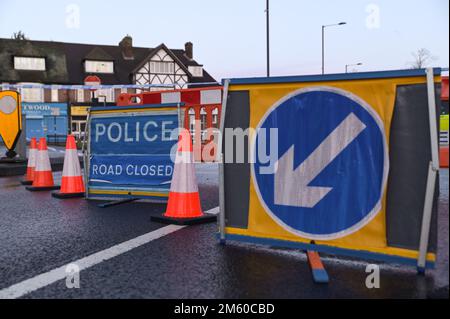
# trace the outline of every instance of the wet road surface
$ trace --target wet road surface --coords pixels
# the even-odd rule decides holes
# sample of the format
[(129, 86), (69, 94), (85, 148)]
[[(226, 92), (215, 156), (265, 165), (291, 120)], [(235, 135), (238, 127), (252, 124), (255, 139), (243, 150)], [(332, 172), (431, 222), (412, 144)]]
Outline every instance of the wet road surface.
[[(219, 246), (215, 237), (217, 230), (216, 224), (192, 226), (178, 230), (81, 271), (79, 289), (67, 289), (65, 280), (60, 280), (22, 296), (22, 298), (407, 298), (448, 297), (448, 170), (441, 170), (441, 194), (439, 206), (439, 230), (438, 261), (436, 269), (428, 272), (426, 277), (417, 276), (414, 269), (381, 263), (381, 288), (369, 289), (365, 286), (367, 262), (346, 260), (329, 257), (322, 259), (330, 276), (330, 282), (327, 286), (314, 284), (304, 254), (298, 251), (229, 242), (226, 246)], [(97, 206), (99, 202), (76, 199), (64, 201), (51, 198), (49, 193), (29, 193), (19, 183), (20, 177), (0, 178), (0, 290), (79, 259), (156, 230), (166, 226), (150, 221), (150, 216), (164, 213), (165, 205), (135, 202), (102, 209)], [(200, 193), (204, 211), (218, 206), (217, 168), (213, 165), (197, 165)], [(60, 180), (60, 173), (54, 173), (56, 180)]]

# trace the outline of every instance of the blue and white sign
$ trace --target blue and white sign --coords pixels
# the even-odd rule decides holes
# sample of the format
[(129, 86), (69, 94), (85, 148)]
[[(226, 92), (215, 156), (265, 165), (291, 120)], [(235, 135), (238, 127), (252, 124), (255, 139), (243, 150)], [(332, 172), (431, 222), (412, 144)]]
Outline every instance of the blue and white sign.
[[(368, 223), (380, 210), (388, 173), (389, 163), (385, 132), (383, 123), (377, 112), (363, 100), (349, 92), (332, 87), (313, 87), (299, 90), (288, 95), (271, 107), (261, 120), (253, 144), (253, 154), (269, 154), (270, 134), (261, 134), (262, 130), (269, 133), (271, 129), (278, 129), (278, 159), (272, 171), (267, 172), (267, 165), (256, 156), (252, 165), (252, 174), (256, 191), (262, 204), (269, 215), (286, 230), (299, 236), (311, 239), (329, 240), (345, 236), (358, 230)], [(259, 150), (262, 144), (266, 149)]]
[(173, 146), (177, 143), (177, 139), (170, 135), (178, 128), (178, 117), (176, 113), (165, 114), (154, 112), (155, 114), (143, 114), (125, 113), (119, 116), (104, 115), (93, 117), (90, 126), (90, 165), (89, 186), (119, 187), (133, 187), (133, 189), (142, 188), (148, 190), (152, 188), (159, 189), (169, 189), (173, 170), (173, 163), (170, 156)]

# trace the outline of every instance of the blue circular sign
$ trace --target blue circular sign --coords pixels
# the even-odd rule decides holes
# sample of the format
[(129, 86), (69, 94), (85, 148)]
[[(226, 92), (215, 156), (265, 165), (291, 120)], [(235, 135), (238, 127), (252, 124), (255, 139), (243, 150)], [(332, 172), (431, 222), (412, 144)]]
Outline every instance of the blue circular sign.
[[(254, 160), (252, 166), (252, 175), (257, 194), (267, 213), (280, 225), (288, 231), (299, 236), (311, 239), (328, 240), (343, 237), (360, 229), (376, 216), (380, 209), (386, 183), (389, 164), (384, 125), (377, 112), (363, 100), (349, 92), (331, 87), (314, 87), (299, 90), (285, 97), (270, 108), (259, 123), (253, 143)], [(277, 138), (279, 144), (274, 147), (270, 138)], [(276, 164), (267, 159), (275, 156)], [(278, 137), (271, 129), (277, 129)]]

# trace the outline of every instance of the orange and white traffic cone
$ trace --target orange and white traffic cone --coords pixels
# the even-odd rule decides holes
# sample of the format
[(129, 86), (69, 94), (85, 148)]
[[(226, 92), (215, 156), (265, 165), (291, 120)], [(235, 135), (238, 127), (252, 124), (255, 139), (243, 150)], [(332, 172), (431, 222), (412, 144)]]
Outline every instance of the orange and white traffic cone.
[(21, 181), (22, 186), (23, 185), (32, 185), (34, 178), (36, 162), (37, 150), (37, 142), (35, 137), (32, 137), (30, 143), (28, 158), (28, 161), (25, 180)]
[(85, 189), (82, 176), (81, 171), (80, 163), (78, 157), (78, 153), (74, 136), (69, 134), (67, 137), (64, 163), (61, 184), (61, 188), (59, 192), (53, 192), (52, 196), (56, 198), (62, 199), (80, 197), (84, 197), (85, 193)]
[(154, 221), (169, 224), (188, 225), (212, 222), (216, 221), (217, 215), (203, 214), (201, 206), (200, 199), (195, 171), (195, 165), (193, 159), (193, 150), (191, 136), (188, 130), (183, 129), (179, 138), (178, 147), (171, 184), (168, 202), (164, 216), (152, 216), (150, 220)]
[(46, 191), (59, 189), (60, 187), (54, 185), (53, 177), (48, 152), (47, 146), (45, 138), (41, 138), (39, 142), (37, 154), (36, 158), (36, 162), (34, 178), (32, 186), (25, 187), (28, 191)]

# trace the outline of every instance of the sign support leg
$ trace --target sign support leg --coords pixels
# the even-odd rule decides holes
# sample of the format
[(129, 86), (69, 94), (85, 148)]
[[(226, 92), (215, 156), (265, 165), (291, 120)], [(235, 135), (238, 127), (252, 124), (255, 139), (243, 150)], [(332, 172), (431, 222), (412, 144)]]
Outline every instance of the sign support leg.
[(424, 274), (426, 267), (426, 257), (428, 248), (430, 228), (432, 214), (433, 204), (437, 174), (439, 167), (438, 144), (438, 139), (436, 119), (436, 107), (434, 83), (434, 73), (432, 68), (428, 68), (426, 71), (427, 79), (428, 105), (429, 114), (430, 138), (432, 158), (429, 165), (425, 198), (420, 239), (418, 263), (417, 264), (417, 270), (419, 274)]

